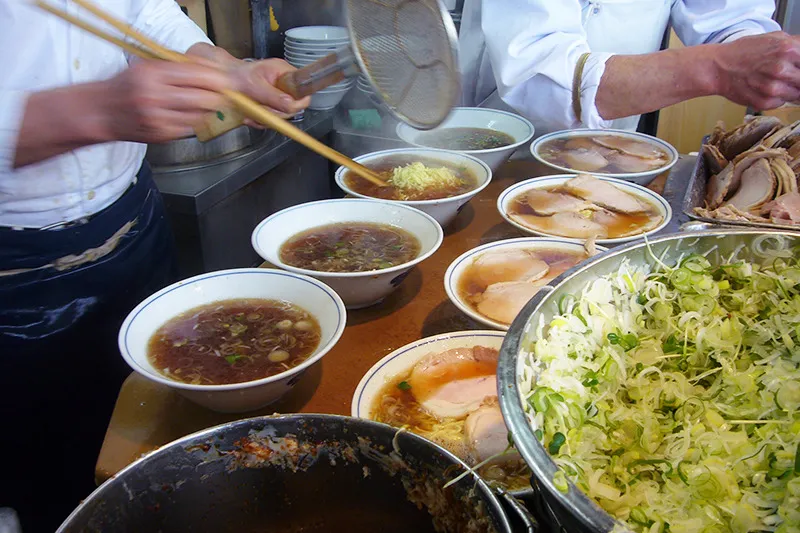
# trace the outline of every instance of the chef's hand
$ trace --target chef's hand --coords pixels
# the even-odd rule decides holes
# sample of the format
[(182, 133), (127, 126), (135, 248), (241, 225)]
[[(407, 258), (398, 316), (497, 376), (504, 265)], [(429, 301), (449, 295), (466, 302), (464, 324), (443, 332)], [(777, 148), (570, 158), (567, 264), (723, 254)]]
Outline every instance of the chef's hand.
[(718, 70), (717, 82), (718, 87), (716, 92), (736, 103), (760, 110), (774, 109), (786, 103), (800, 100), (800, 38), (781, 32), (775, 32), (762, 35), (745, 37), (732, 42), (717, 45), (715, 60)]
[(234, 88), (235, 84), (232, 77), (208, 61), (193, 64), (173, 63), (155, 60), (135, 61), (131, 66), (106, 82), (102, 105), (110, 139), (149, 143), (164, 142), (192, 135), (194, 125), (200, 124), (206, 115), (223, 107), (227, 101), (218, 91)]
[(231, 74), (238, 90), (252, 98), (256, 101), (268, 107), (281, 117), (288, 118), (305, 109), (310, 104), (310, 96), (297, 100), (276, 88), (277, 81), (283, 74), (297, 70), (282, 59), (267, 59), (253, 62), (242, 62), (231, 70)]
[[(290, 118), (310, 104), (310, 96), (297, 100), (275, 87), (278, 79), (283, 75), (296, 69), (281, 59), (270, 59), (255, 61), (244, 61), (234, 57), (224, 49), (204, 43), (198, 43), (187, 50), (187, 55), (210, 61), (229, 72), (233, 80), (234, 88), (269, 108), (275, 113), (283, 118)], [(245, 122), (252, 127), (263, 127), (248, 120)]]

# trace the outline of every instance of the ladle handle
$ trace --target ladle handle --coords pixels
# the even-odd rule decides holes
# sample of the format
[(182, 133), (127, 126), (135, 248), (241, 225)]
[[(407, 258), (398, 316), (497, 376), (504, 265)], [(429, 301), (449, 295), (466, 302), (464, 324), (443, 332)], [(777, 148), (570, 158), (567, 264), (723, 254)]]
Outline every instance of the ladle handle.
[(302, 98), (313, 94), (345, 79), (347, 69), (351, 60), (350, 54), (334, 52), (303, 68), (283, 75), (277, 80), (276, 87), (296, 99)]

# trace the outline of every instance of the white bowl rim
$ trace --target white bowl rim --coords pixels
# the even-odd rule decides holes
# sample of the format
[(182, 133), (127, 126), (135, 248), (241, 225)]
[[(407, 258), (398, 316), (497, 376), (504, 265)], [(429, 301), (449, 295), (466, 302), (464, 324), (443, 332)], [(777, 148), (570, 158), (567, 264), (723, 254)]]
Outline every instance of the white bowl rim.
[(362, 416), (359, 413), (359, 408), (363, 394), (367, 384), (377, 375), (379, 374), (381, 369), (392, 360), (403, 355), (407, 352), (425, 345), (433, 344), (451, 339), (489, 337), (504, 339), (506, 332), (494, 330), (469, 330), (444, 333), (416, 340), (398, 348), (382, 358), (373, 365), (364, 375), (359, 382), (354, 392), (351, 402), (351, 416), (358, 418), (368, 418), (368, 413)]
[[(297, 36), (298, 33), (313, 31), (331, 32), (334, 31), (338, 32), (340, 31), (344, 31), (346, 36), (348, 35), (347, 27), (331, 25), (310, 25), (306, 26), (300, 26), (286, 30), (284, 33), (285, 38), (294, 40), (295, 39), (300, 39), (325, 42), (329, 39), (322, 39), (318, 38)], [(339, 40), (344, 39), (349, 40), (349, 37), (338, 37), (330, 40)]]
[[(496, 321), (479, 313), (462, 301), (458, 294), (456, 285), (459, 280), (453, 275), (462, 262), (484, 253), (491, 248), (531, 249), (548, 248), (554, 245), (565, 245), (583, 250), (583, 243), (559, 236), (549, 237), (528, 236), (516, 238), (498, 240), (483, 244), (466, 251), (451, 262), (444, 275), (443, 283), (447, 295), (450, 300), (458, 309), (471, 318), (485, 325), (505, 331), (509, 329), (510, 325)], [(596, 246), (597, 250), (602, 252), (608, 249), (602, 246)]]
[(577, 129), (575, 130), (565, 130), (549, 133), (538, 138), (530, 145), (530, 152), (537, 161), (551, 168), (568, 173), (580, 173), (581, 171), (558, 165), (548, 161), (539, 155), (538, 150), (543, 143), (554, 139), (580, 137), (591, 135), (614, 134), (636, 138), (652, 144), (658, 145), (669, 153), (671, 158), (665, 165), (656, 169), (641, 172), (621, 173), (612, 173), (592, 172), (591, 174), (600, 177), (620, 178), (624, 180), (630, 180), (652, 176), (656, 176), (671, 169), (679, 161), (679, 153), (671, 144), (657, 137), (638, 132), (616, 129)]
[[(214, 271), (201, 274), (176, 282), (156, 292), (138, 304), (127, 316), (120, 329), (118, 336), (118, 343), (121, 354), (130, 367), (149, 379), (173, 388), (204, 392), (239, 390), (251, 388), (282, 380), (300, 372), (314, 364), (334, 347), (344, 331), (347, 320), (347, 313), (344, 303), (337, 293), (327, 285), (320, 281), (308, 276), (276, 269), (252, 267), (253, 268), (238, 268)], [(127, 346), (127, 334), (131, 325), (142, 312), (153, 302), (176, 289), (207, 279), (240, 274), (279, 275), (303, 281), (316, 287), (333, 300), (338, 312), (337, 326), (330, 339), (326, 344), (320, 346), (302, 363), (278, 374), (255, 380), (230, 384), (210, 385), (189, 384), (167, 378), (156, 371), (152, 372), (142, 366), (131, 356)]]
[[(640, 197), (645, 196), (659, 208), (663, 218), (662, 222), (654, 228), (642, 233), (625, 237), (601, 239), (596, 239), (596, 244), (616, 244), (633, 241), (659, 232), (671, 222), (672, 210), (668, 201), (657, 193), (641, 185), (624, 180), (600, 175), (590, 174), (596, 178), (611, 183)], [(569, 174), (549, 175), (531, 178), (519, 182), (505, 189), (498, 197), (496, 207), (502, 218), (512, 225), (526, 233), (583, 242), (585, 239), (572, 238), (537, 232), (518, 223), (508, 216), (504, 207), (507, 200), (527, 190), (559, 185), (569, 179), (574, 178), (580, 174)]]
[[(471, 107), (454, 107), (446, 120), (452, 119), (458, 112), (487, 112), (507, 116), (525, 124), (529, 129), (529, 134), (522, 140), (506, 146), (491, 149), (469, 150), (449, 150), (457, 153), (470, 154), (488, 154), (497, 153), (506, 150), (516, 149), (528, 142), (532, 139), (535, 133), (535, 129), (532, 123), (525, 118), (517, 114), (511, 112), (489, 108)], [(416, 146), (427, 148), (426, 146), (406, 139), (401, 133), (402, 132), (410, 129), (421, 133), (425, 133), (425, 131), (415, 129), (405, 123), (399, 122), (395, 130), (397, 135), (402, 140)], [(505, 133), (505, 131), (497, 130)]]
[(427, 221), (433, 226), (437, 236), (436, 241), (429, 251), (407, 262), (389, 268), (360, 272), (330, 272), (318, 271), (291, 266), (282, 262), (278, 253), (275, 258), (277, 266), (288, 271), (316, 278), (360, 278), (393, 273), (412, 268), (434, 254), (440, 247), (443, 241), (444, 233), (440, 224), (431, 216), (417, 209), (400, 204), (379, 199), (365, 198), (336, 198), (309, 202), (286, 208), (271, 215), (260, 222), (253, 231), (251, 235), (251, 244), (257, 253), (266, 260), (273, 261), (266, 258), (266, 253), (258, 244), (258, 234), (268, 224), (276, 220), (279, 216), (298, 209), (332, 203), (348, 203), (365, 205), (369, 203), (389, 206), (402, 209), (414, 216), (419, 216)]
[[(486, 181), (475, 188), (456, 196), (427, 200), (395, 200), (377, 199), (395, 204), (397, 203), (409, 206), (423, 206), (472, 198), (488, 186), (492, 180), (492, 172), (490, 167), (483, 161), (473, 156), (459, 152), (438, 149), (419, 147), (391, 149), (373, 152), (354, 158), (354, 162), (363, 163), (371, 160), (398, 154), (405, 154), (417, 152), (433, 152), (445, 154), (450, 157), (456, 156), (467, 159), (483, 168), (487, 176)], [(344, 178), (346, 167), (341, 166), (336, 170), (335, 179), (338, 186), (347, 193), (365, 199), (376, 199), (376, 198), (353, 191), (344, 183)]]

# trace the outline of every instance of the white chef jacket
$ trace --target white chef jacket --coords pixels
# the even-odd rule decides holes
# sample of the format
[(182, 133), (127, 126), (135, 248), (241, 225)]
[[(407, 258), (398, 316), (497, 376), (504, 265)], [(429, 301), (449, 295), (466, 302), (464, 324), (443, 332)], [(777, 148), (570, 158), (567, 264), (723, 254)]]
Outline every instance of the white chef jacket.
[[(669, 22), (686, 46), (727, 41), (744, 36), (779, 30), (779, 25), (771, 19), (775, 6), (772, 0), (465, 0), (459, 42), (463, 92), (462, 103), (468, 106), (477, 105), (497, 90), (503, 101), (533, 122), (538, 135), (558, 130), (581, 127), (635, 129), (639, 117), (629, 117), (612, 121), (602, 119), (595, 105), (596, 93), (608, 58), (615, 54), (642, 54), (658, 51)], [(572, 106), (572, 84), (576, 64), (584, 52), (592, 52), (585, 66), (581, 86), (581, 117), (576, 117)]]
[[(122, 50), (33, 6), (29, 0), (1, 0), (0, 5), (0, 226), (39, 228), (90, 216), (116, 201), (130, 185), (143, 161), (147, 145), (128, 142), (114, 142), (85, 147), (17, 170), (12, 169), (17, 139), (27, 99), (32, 92), (109, 78), (128, 67), (128, 58)], [(175, 0), (94, 0), (105, 10), (130, 23), (138, 30), (169, 48), (182, 52), (198, 42), (210, 42), (203, 32), (183, 13)], [(49, 0), (70, 13), (101, 26), (102, 22), (68, 0)]]

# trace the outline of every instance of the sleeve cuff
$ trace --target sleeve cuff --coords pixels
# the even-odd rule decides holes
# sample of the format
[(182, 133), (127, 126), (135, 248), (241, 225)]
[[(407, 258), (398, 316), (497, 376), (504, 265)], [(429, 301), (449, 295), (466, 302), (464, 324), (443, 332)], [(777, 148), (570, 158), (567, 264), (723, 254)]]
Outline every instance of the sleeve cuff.
[(19, 134), (21, 128), (27, 102), (30, 93), (26, 91), (6, 90), (0, 90), (0, 173), (10, 171), (13, 167), (15, 157)]
[(726, 35), (720, 39), (720, 43), (732, 42), (739, 39), (743, 37), (758, 35), (762, 34), (765, 32), (759, 29), (753, 28), (743, 28), (734, 31)]
[(604, 120), (600, 115), (596, 106), (596, 101), (597, 91), (602, 77), (605, 70), (606, 62), (614, 54), (606, 53), (592, 53), (587, 60), (584, 67), (580, 88), (581, 117), (576, 117), (576, 121), (587, 128), (596, 129), (603, 129), (610, 128), (612, 124), (612, 120)]

